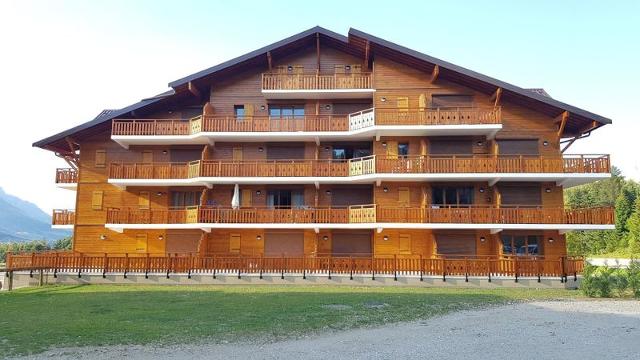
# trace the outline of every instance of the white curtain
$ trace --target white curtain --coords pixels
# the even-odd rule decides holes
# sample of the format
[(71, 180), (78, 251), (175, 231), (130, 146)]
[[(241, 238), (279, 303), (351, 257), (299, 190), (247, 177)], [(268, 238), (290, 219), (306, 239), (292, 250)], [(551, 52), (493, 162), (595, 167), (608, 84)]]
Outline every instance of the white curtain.
[(239, 186), (237, 183), (234, 188), (233, 196), (232, 198), (231, 205), (233, 209), (238, 209), (240, 206), (240, 197)]

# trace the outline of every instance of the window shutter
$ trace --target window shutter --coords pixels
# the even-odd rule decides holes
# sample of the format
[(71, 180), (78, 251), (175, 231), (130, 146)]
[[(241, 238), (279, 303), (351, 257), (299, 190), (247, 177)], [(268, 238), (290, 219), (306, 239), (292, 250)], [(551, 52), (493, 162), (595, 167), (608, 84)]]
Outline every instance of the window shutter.
[(229, 247), (229, 252), (232, 253), (239, 253), (240, 251), (240, 247), (241, 235), (239, 234), (230, 234)]
[(419, 107), (420, 111), (424, 111), (425, 110), (427, 106), (427, 101), (426, 96), (424, 93), (419, 95)]
[(411, 252), (411, 236), (408, 234), (400, 234), (399, 237), (399, 252), (402, 254), (410, 254)]
[(397, 158), (398, 154), (398, 145), (397, 141), (387, 141), (387, 148), (386, 146), (387, 152), (387, 156), (391, 158)]
[(106, 163), (106, 151), (104, 150), (96, 150), (95, 155), (95, 167), (105, 167)]
[(243, 148), (241, 147), (234, 147), (233, 150), (232, 159), (235, 161), (239, 161), (243, 160)]
[(150, 207), (150, 193), (147, 191), (141, 191), (138, 198), (139, 202), (139, 208), (142, 209), (149, 209)]
[(410, 202), (410, 191), (408, 187), (400, 187), (398, 190), (398, 202), (400, 206), (409, 206)]
[(244, 109), (246, 118), (247, 117), (252, 117), (254, 114), (254, 108), (253, 104), (244, 104)]
[(241, 192), (241, 206), (244, 207), (251, 207), (252, 205), (252, 190), (250, 189), (242, 189)]
[(409, 101), (408, 97), (397, 97), (397, 105), (398, 111), (408, 111), (409, 105)]
[(103, 191), (93, 191), (92, 196), (92, 209), (95, 210), (102, 210), (103, 200)]
[(147, 164), (153, 162), (153, 153), (154, 152), (146, 150), (148, 151), (143, 151), (142, 156), (142, 162)]
[(136, 237), (136, 251), (139, 252), (147, 252), (147, 234), (137, 234)]

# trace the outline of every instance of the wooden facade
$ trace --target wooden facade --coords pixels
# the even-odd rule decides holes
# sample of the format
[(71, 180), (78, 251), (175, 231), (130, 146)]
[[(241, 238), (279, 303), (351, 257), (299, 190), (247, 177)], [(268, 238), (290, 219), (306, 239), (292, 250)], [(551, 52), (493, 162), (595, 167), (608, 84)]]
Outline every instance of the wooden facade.
[(563, 145), (602, 125), (584, 114), (566, 110), (495, 87), (491, 92), (481, 78), (473, 81), (447, 68), (418, 59), (350, 33), (348, 42), (318, 29), (246, 60), (172, 85), (172, 93), (141, 102), (138, 108), (99, 118), (85, 127), (35, 144), (64, 156), (75, 168), (57, 170), (56, 183), (76, 183), (76, 212), (54, 211), (54, 224), (74, 224), (74, 254), (102, 254), (106, 257), (188, 255), (191, 267), (208, 267), (198, 261), (244, 257), (263, 260), (272, 257), (303, 259), (310, 271), (342, 265), (318, 265), (326, 258), (370, 259), (360, 265), (349, 259), (350, 269), (390, 271), (385, 259), (419, 259), (404, 270), (441, 272), (442, 266), (478, 266), (507, 272), (510, 265), (436, 263), (435, 259), (482, 256), (500, 261), (517, 255), (551, 262), (535, 264), (541, 268), (562, 266), (553, 262), (566, 257), (564, 232), (573, 228), (608, 228), (615, 222), (610, 208), (566, 209), (563, 200), (563, 181), (587, 176), (606, 177), (611, 167), (608, 155), (563, 155)]

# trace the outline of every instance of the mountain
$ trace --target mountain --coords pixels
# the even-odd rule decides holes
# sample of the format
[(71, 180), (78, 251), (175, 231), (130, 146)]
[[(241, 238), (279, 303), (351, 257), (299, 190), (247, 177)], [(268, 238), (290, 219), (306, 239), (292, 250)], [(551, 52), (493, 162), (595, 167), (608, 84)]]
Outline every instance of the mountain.
[(33, 203), (21, 199), (15, 196), (8, 194), (0, 187), (0, 242), (16, 241), (39, 240), (45, 239), (50, 241), (59, 239), (70, 235), (72, 232), (65, 230), (55, 230), (51, 229), (51, 216), (47, 214)]

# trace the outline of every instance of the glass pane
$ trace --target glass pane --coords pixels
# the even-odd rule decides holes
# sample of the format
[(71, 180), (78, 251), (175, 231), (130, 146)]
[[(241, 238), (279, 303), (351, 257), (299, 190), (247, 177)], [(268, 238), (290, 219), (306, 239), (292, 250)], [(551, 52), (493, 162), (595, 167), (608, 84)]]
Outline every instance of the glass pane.
[(527, 254), (530, 255), (538, 255), (540, 254), (539, 249), (539, 236), (528, 236), (527, 241)]
[(300, 106), (301, 107), (295, 107), (294, 110), (294, 116), (297, 117), (303, 117), (305, 115), (304, 111), (304, 107)]
[(366, 157), (371, 155), (371, 153), (370, 149), (355, 149), (354, 152), (353, 157), (356, 158), (362, 157)]
[(469, 205), (473, 204), (473, 197), (474, 193), (473, 188), (469, 187), (465, 187), (458, 190), (459, 196), (459, 204), (462, 205)]
[(398, 146), (398, 155), (401, 156), (407, 156), (409, 153), (409, 144), (407, 143), (399, 143)]
[(346, 159), (346, 153), (345, 149), (338, 148), (334, 148), (333, 151), (333, 159)]
[(293, 115), (293, 108), (289, 108), (291, 107), (287, 108), (282, 108), (281, 113), (282, 113), (282, 117), (292, 117)]
[(514, 248), (516, 249), (517, 255), (525, 255), (526, 253), (526, 237), (524, 236), (514, 236)]
[(443, 191), (443, 189), (438, 187), (434, 187), (433, 189), (432, 187), (432, 204), (439, 205), (440, 205), (444, 204)]
[(513, 254), (513, 250), (511, 241), (512, 239), (512, 237), (508, 235), (502, 235), (501, 238), (503, 246), (503, 254), (505, 255), (509, 255)]
[(244, 117), (245, 113), (245, 111), (244, 106), (235, 106), (234, 109), (234, 114), (237, 118), (241, 118)]
[(457, 205), (457, 192), (455, 188), (445, 188), (445, 204), (450, 205)]
[(272, 117), (280, 117), (281, 115), (281, 109), (278, 107), (269, 107), (269, 116)]

